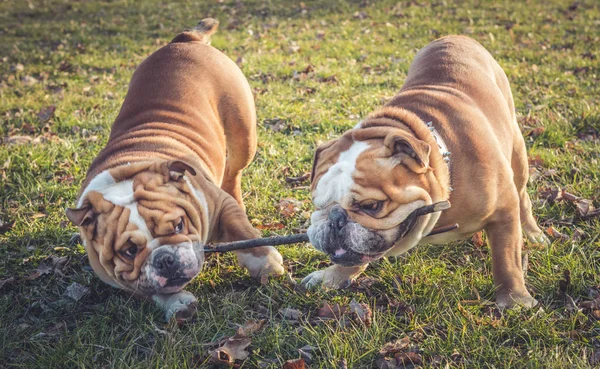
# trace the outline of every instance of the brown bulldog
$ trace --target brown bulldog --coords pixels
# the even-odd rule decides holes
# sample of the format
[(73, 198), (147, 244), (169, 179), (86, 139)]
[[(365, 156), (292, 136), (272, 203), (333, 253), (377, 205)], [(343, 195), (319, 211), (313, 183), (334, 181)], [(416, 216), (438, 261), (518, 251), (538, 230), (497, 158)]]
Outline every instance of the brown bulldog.
[[(467, 37), (449, 36), (434, 41), (418, 53), (410, 68), (404, 85), (397, 96), (340, 138), (321, 145), (316, 152), (312, 175), (312, 196), (315, 207), (308, 234), (313, 245), (328, 254), (335, 265), (307, 276), (302, 282), (308, 285), (323, 284), (328, 287), (341, 287), (365, 269), (369, 262), (385, 256), (399, 255), (419, 244), (440, 244), (462, 239), (484, 229), (490, 242), (497, 304), (503, 308), (515, 305), (534, 306), (536, 302), (526, 289), (521, 264), (522, 231), (535, 242), (547, 241), (532, 215), (531, 204), (526, 188), (528, 177), (528, 165), (525, 144), (516, 121), (513, 99), (506, 75), (490, 54), (477, 42)], [(448, 199), (453, 204), (449, 210), (422, 216), (407, 230), (399, 226), (414, 209)], [(427, 236), (434, 227), (449, 225), (459, 223), (458, 229), (433, 236)]]
[[(104, 282), (138, 295), (149, 296), (166, 310), (166, 318), (188, 319), (196, 310), (196, 298), (182, 288), (199, 273), (204, 260), (203, 245), (214, 241), (232, 241), (259, 237), (259, 233), (252, 227), (245, 214), (240, 185), (241, 171), (251, 162), (256, 150), (256, 118), (253, 97), (247, 81), (235, 63), (219, 51), (208, 45), (209, 36), (215, 32), (218, 24), (215, 20), (205, 19), (193, 30), (179, 34), (170, 43), (147, 58), (134, 73), (122, 108), (112, 127), (108, 143), (92, 163), (82, 187), (76, 208), (67, 210), (67, 217), (78, 226), (92, 268)], [(253, 277), (283, 273), (282, 258), (272, 246), (236, 252), (238, 260)]]

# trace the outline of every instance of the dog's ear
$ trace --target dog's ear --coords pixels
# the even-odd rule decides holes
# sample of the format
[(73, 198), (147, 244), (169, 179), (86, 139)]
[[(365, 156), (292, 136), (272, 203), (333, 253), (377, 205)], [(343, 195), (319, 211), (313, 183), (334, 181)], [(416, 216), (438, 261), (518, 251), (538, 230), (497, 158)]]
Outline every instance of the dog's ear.
[(388, 152), (388, 155), (414, 172), (421, 174), (426, 173), (429, 168), (429, 158), (431, 150), (430, 145), (425, 142), (412, 137), (390, 133), (384, 140), (384, 144)]
[(313, 165), (312, 167), (310, 180), (314, 185), (314, 181), (316, 172), (316, 168), (318, 164), (318, 161), (322, 152), (330, 147), (338, 141), (338, 139), (334, 139), (334, 140), (329, 141), (320, 145), (316, 150), (315, 155), (314, 153)]
[(85, 226), (91, 223), (95, 218), (95, 214), (92, 205), (88, 202), (87, 202), (79, 208), (67, 208), (66, 211), (67, 218), (75, 225), (80, 226)]
[(185, 172), (189, 172), (192, 176), (196, 176), (196, 171), (190, 165), (186, 163), (181, 161), (176, 160), (168, 162), (167, 166), (169, 174), (171, 180), (178, 181), (182, 179)]

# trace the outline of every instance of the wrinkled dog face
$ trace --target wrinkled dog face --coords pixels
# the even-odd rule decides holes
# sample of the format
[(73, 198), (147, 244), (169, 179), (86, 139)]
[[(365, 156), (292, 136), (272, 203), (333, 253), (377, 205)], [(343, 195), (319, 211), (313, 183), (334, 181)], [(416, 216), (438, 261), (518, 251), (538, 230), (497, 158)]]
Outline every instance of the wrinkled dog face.
[[(203, 247), (203, 224), (207, 224), (206, 204), (202, 193), (193, 189), (189, 180), (184, 175), (184, 170), (193, 171), (190, 167), (180, 162), (170, 163), (154, 164), (147, 168), (127, 168), (115, 171), (111, 170), (103, 172), (93, 179), (82, 194), (77, 209), (68, 210), (69, 219), (80, 226), (81, 234), (92, 266), (101, 279), (110, 284), (146, 295), (161, 293), (174, 293), (180, 290), (199, 273), (204, 260)], [(130, 173), (122, 173), (128, 169)]]
[[(398, 242), (399, 226), (413, 210), (432, 202), (422, 175), (428, 167), (424, 160), (418, 159), (414, 147), (418, 147), (419, 143), (410, 141), (405, 137), (397, 138), (374, 139), (368, 136), (366, 140), (357, 140), (350, 131), (339, 139), (322, 145), (317, 151), (313, 168), (312, 197), (316, 210), (312, 215), (308, 235), (312, 244), (318, 249), (327, 253), (334, 263), (349, 266), (367, 263), (381, 257)], [(424, 215), (404, 238), (422, 230), (428, 217)], [(424, 147), (424, 152), (419, 154), (426, 157), (428, 153)]]

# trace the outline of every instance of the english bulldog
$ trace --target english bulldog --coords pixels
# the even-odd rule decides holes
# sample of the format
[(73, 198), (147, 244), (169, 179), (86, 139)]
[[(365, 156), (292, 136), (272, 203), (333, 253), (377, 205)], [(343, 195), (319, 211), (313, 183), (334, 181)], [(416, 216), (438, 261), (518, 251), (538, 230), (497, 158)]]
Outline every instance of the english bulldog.
[[(511, 307), (517, 304), (530, 307), (537, 303), (525, 286), (521, 262), (522, 230), (534, 242), (548, 242), (532, 215), (531, 202), (526, 189), (528, 178), (528, 163), (525, 144), (516, 120), (514, 104), (507, 77), (499, 65), (485, 48), (471, 38), (460, 36), (449, 36), (434, 41), (418, 52), (409, 70), (404, 85), (396, 96), (339, 138), (319, 146), (315, 154), (312, 172), (312, 199), (316, 209), (312, 215), (308, 235), (313, 246), (328, 254), (334, 266), (311, 273), (302, 282), (309, 286), (321, 284), (330, 288), (343, 287), (366, 268), (368, 263), (385, 256), (399, 255), (420, 244), (440, 244), (462, 239), (483, 229), (486, 233), (492, 252), (492, 268), (496, 291), (496, 302), (501, 307)], [(400, 229), (401, 223), (417, 208), (448, 199), (452, 205), (450, 209), (420, 217), (408, 230)], [(428, 236), (434, 227), (444, 227), (458, 222), (459, 227), (445, 233)]]
[[(183, 289), (200, 271), (204, 261), (203, 246), (208, 242), (219, 241), (226, 242), (259, 237), (260, 233), (252, 227), (246, 215), (240, 186), (241, 172), (251, 161), (256, 151), (256, 117), (253, 97), (247, 81), (235, 63), (218, 50), (208, 45), (210, 37), (216, 30), (219, 22), (206, 18), (193, 29), (179, 34), (167, 45), (159, 49), (142, 62), (133, 74), (125, 100), (111, 130), (108, 142), (90, 166), (75, 208), (66, 210), (69, 220), (78, 226), (91, 266), (100, 279), (112, 286), (152, 299), (165, 309), (167, 321), (173, 316), (180, 320), (189, 319), (196, 310), (196, 297)], [(248, 270), (251, 276), (278, 275), (284, 272), (281, 255), (272, 246), (236, 251), (238, 262)]]

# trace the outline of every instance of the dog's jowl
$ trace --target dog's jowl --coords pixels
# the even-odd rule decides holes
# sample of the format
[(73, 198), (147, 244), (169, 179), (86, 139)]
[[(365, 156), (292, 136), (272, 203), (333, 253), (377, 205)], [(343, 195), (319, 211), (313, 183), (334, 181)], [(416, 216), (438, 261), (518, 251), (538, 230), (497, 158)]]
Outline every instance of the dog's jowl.
[[(66, 210), (68, 218), (78, 226), (92, 267), (98, 276), (108, 284), (153, 299), (165, 309), (167, 320), (174, 316), (179, 320), (189, 319), (196, 310), (196, 297), (183, 289), (199, 272), (204, 261), (203, 246), (207, 242), (239, 240), (258, 237), (259, 233), (252, 227), (245, 214), (240, 186), (241, 172), (251, 162), (256, 150), (256, 119), (253, 97), (247, 81), (235, 63), (207, 42), (219, 23), (206, 18), (193, 30), (179, 34), (171, 42), (148, 57), (134, 72), (125, 101), (111, 129), (109, 141), (90, 166), (75, 208)], [(255, 277), (283, 273), (282, 258), (272, 246), (237, 252), (238, 261)]]
[[(509, 307), (516, 305), (533, 306), (536, 302), (526, 289), (521, 264), (522, 230), (531, 239), (541, 243), (547, 241), (532, 215), (530, 199), (526, 191), (528, 167), (525, 145), (516, 120), (513, 100), (507, 77), (493, 57), (477, 41), (461, 36), (449, 36), (435, 41), (420, 50), (409, 69), (405, 84), (394, 98), (337, 139), (321, 145), (316, 151), (312, 174), (312, 196), (315, 208), (308, 233), (312, 244), (329, 255), (334, 265), (306, 276), (303, 282), (309, 285), (323, 284), (328, 287), (341, 287), (366, 268), (368, 263), (381, 257), (400, 254), (419, 244), (439, 244), (461, 239), (481, 230), (486, 231), (492, 252), (493, 273), (498, 306)], [(448, 210), (419, 217), (410, 230), (401, 230), (399, 226), (414, 209), (448, 199), (453, 206)], [(428, 236), (434, 227), (442, 227), (458, 222), (459, 228), (444, 233)]]

